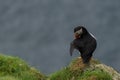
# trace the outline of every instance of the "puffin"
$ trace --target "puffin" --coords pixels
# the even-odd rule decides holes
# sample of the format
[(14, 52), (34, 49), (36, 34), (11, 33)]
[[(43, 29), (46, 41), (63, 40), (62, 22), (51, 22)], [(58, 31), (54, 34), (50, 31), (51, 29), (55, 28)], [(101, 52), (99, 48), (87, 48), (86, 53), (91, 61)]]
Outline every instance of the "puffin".
[(95, 51), (97, 44), (96, 38), (93, 36), (94, 35), (87, 31), (87, 29), (83, 26), (78, 26), (74, 28), (74, 39), (70, 44), (70, 55), (72, 56), (74, 49), (78, 50), (80, 53), (81, 59), (82, 57), (82, 62), (85, 64), (89, 64), (90, 61), (94, 51)]

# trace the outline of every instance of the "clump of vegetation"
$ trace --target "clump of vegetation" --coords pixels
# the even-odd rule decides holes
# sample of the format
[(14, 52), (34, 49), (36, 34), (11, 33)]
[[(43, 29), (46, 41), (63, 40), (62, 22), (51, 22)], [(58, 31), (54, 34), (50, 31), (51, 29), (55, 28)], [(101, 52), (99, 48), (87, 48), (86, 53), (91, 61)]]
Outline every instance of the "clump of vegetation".
[(95, 63), (96, 64), (99, 64), (100, 62), (96, 60), (94, 60), (92, 59), (90, 63), (92, 66), (89, 65), (89, 66), (82, 63), (82, 59), (80, 58), (76, 58), (78, 59), (73, 60), (71, 64), (67, 67), (55, 73), (51, 74), (48, 80), (112, 80), (112, 77), (106, 72), (98, 68), (94, 68)]
[(27, 63), (26, 63), (22, 60), (17, 57), (6, 56), (1, 54), (0, 55), (0, 80), (45, 80), (45, 76), (35, 69), (31, 67), (29, 67)]

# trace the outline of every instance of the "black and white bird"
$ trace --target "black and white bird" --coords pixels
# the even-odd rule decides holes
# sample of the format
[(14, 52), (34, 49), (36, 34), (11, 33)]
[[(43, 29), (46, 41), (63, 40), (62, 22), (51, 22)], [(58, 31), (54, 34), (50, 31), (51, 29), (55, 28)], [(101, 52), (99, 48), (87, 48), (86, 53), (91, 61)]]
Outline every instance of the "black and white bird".
[(97, 45), (96, 38), (89, 32), (87, 30), (84, 26), (79, 26), (75, 28), (74, 29), (74, 35), (75, 39), (71, 42), (70, 47), (70, 53), (71, 57), (73, 52), (75, 48), (76, 49), (81, 53), (81, 57), (84, 64), (85, 64), (89, 63), (94, 51), (95, 51)]

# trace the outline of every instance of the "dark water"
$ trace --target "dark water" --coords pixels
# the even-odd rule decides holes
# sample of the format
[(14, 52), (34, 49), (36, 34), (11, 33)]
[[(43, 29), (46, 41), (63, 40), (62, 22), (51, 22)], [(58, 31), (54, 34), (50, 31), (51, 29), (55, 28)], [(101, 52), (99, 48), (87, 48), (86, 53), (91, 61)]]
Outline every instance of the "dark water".
[(18, 56), (28, 62), (30, 65), (35, 67), (45, 74), (48, 74), (57, 70), (60, 69), (68, 64), (74, 57), (78, 56), (77, 51), (74, 52), (74, 56), (72, 57), (69, 56), (69, 44), (73, 39), (73, 28), (78, 25), (85, 25), (88, 30), (96, 36), (98, 44), (97, 48), (94, 54), (94, 57), (98, 59), (102, 62), (113, 67), (119, 71), (120, 71), (120, 26), (119, 28), (120, 22), (120, 0), (75, 0), (77, 1), (71, 0), (18, 0), (0, 0), (0, 52), (6, 54), (16, 56)]

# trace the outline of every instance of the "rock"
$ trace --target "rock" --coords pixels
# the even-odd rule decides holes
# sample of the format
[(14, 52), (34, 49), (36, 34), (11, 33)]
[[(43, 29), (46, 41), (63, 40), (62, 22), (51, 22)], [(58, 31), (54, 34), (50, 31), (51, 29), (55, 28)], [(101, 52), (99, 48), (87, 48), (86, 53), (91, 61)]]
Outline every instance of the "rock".
[(95, 68), (99, 68), (103, 70), (104, 71), (105, 71), (111, 75), (113, 80), (120, 80), (120, 74), (115, 70), (111, 67), (109, 66), (104, 65), (106, 64), (99, 64), (95, 65)]

